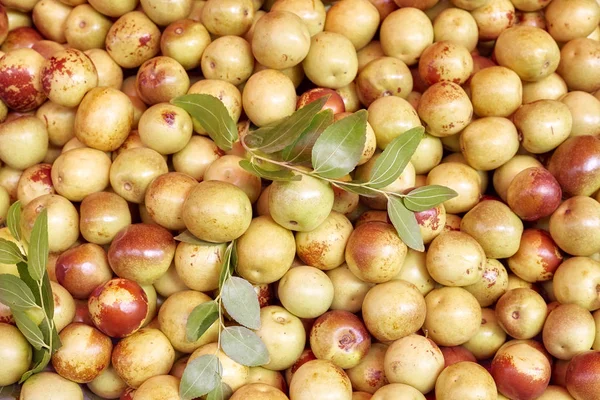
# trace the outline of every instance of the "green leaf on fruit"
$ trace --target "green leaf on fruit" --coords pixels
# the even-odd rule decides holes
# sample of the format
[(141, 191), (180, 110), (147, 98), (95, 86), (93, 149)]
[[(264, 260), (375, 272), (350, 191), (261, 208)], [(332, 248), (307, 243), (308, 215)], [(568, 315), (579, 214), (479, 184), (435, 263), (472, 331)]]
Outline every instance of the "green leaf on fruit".
[(7, 214), (7, 226), (11, 234), (17, 241), (21, 241), (21, 229), (20, 225), (21, 217), (21, 201), (15, 201), (10, 207)]
[(292, 163), (300, 164), (310, 162), (312, 155), (312, 149), (317, 139), (325, 130), (329, 126), (333, 123), (334, 117), (332, 109), (326, 109), (317, 113), (309, 125), (295, 141), (284, 149), (282, 154), (283, 160)]
[(256, 130), (250, 133), (244, 137), (244, 143), (250, 148), (254, 150), (259, 150), (267, 154), (280, 151), (296, 141), (297, 138), (310, 126), (311, 122), (315, 116), (322, 108), (330, 96), (324, 96), (304, 106), (273, 126), (263, 127)]
[(41, 288), (43, 300), (44, 300), (43, 304), (44, 310), (46, 314), (49, 318), (54, 318), (54, 297), (49, 277), (47, 271), (44, 271), (44, 275), (42, 279), (42, 284)]
[(252, 285), (244, 279), (232, 276), (224, 282), (221, 291), (221, 296), (224, 307), (232, 318), (239, 323), (251, 329), (260, 329), (260, 308), (257, 295)]
[(23, 260), (23, 256), (19, 248), (15, 243), (2, 238), (0, 238), (0, 263), (7, 264), (15, 264)]
[(316, 141), (312, 149), (312, 163), (315, 173), (320, 176), (326, 178), (334, 179), (342, 177), (346, 175), (354, 169), (358, 163), (362, 154), (366, 138), (367, 110), (361, 110), (353, 114), (340, 120), (329, 126), (325, 130)]
[(405, 207), (400, 197), (390, 196), (387, 203), (387, 209), (389, 217), (397, 232), (402, 241), (409, 247), (420, 252), (424, 251), (424, 245), (419, 226), (414, 214)]
[(297, 181), (302, 179), (302, 176), (294, 174), (291, 170), (287, 169), (269, 170), (264, 169), (251, 162), (247, 160), (242, 160), (238, 163), (243, 169), (259, 177), (274, 181)]
[(217, 243), (207, 242), (200, 239), (194, 236), (189, 230), (185, 230), (185, 231), (178, 235), (173, 238), (177, 241), (195, 245), (207, 246), (211, 246), (220, 245)]
[(223, 382), (220, 383), (220, 384), (207, 395), (206, 400), (227, 400), (233, 395), (233, 391), (230, 386)]
[(33, 363), (34, 367), (30, 370), (24, 373), (20, 378), (19, 383), (25, 382), (28, 378), (37, 373), (41, 372), (47, 366), (51, 359), (51, 355), (48, 349), (33, 350)]
[(183, 400), (191, 400), (209, 393), (217, 387), (221, 382), (222, 366), (217, 356), (213, 354), (211, 355), (203, 355), (188, 362), (181, 379), (180, 386), (180, 395)]
[(408, 193), (404, 198), (404, 204), (408, 210), (418, 212), (428, 210), (446, 201), (459, 195), (452, 189), (438, 185), (430, 185), (417, 188)]
[(28, 309), (38, 307), (35, 300), (33, 293), (29, 287), (19, 278), (10, 274), (0, 274), (0, 302), (8, 306), (13, 310), (24, 311)]
[(31, 345), (37, 350), (39, 350), (46, 346), (42, 332), (36, 323), (23, 311), (12, 309), (11, 310), (17, 326), (21, 332), (26, 338)]
[(186, 339), (191, 342), (194, 342), (200, 338), (212, 325), (219, 317), (219, 305), (214, 301), (208, 301), (195, 307), (189, 316), (186, 325)]
[(218, 147), (225, 151), (230, 150), (233, 144), (238, 138), (238, 132), (237, 125), (231, 117), (225, 105), (216, 97), (206, 94), (187, 94), (171, 100), (171, 103), (187, 111), (192, 117), (198, 121)]
[(45, 343), (52, 344), (52, 355), (61, 347), (61, 343), (60, 338), (53, 322), (51, 327), (49, 321), (44, 320), (39, 326), (44, 338)]
[(411, 129), (403, 133), (390, 142), (383, 152), (379, 155), (371, 172), (367, 185), (374, 188), (384, 188), (396, 180), (404, 170), (418, 146), (424, 134), (424, 128), (420, 126)]
[(219, 289), (222, 289), (223, 285), (231, 276), (237, 265), (237, 253), (235, 243), (233, 240), (227, 247), (225, 251), (219, 277)]
[(39, 281), (46, 270), (46, 266), (49, 253), (48, 242), (48, 230), (47, 209), (44, 208), (40, 213), (36, 219), (30, 236), (29, 246), (28, 269), (29, 273), (34, 280)]
[(333, 181), (332, 184), (343, 190), (363, 196), (368, 197), (375, 197), (379, 194), (377, 191), (367, 186), (362, 186), (365, 184), (360, 182), (354, 181), (349, 182)]
[(241, 326), (234, 326), (223, 329), (221, 336), (221, 345), (225, 353), (233, 360), (243, 365), (251, 367), (259, 366), (269, 363), (270, 357), (267, 348), (260, 338), (253, 331)]

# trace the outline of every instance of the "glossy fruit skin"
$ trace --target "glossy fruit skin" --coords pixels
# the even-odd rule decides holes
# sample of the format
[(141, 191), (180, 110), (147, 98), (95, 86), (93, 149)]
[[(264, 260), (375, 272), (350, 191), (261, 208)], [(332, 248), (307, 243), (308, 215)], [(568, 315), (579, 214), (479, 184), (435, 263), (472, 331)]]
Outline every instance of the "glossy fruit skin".
[(109, 336), (116, 338), (121, 338), (129, 335), (140, 329), (146, 317), (149, 305), (147, 296), (143, 289), (135, 282), (127, 279), (117, 278), (111, 280), (95, 289), (88, 301), (88, 305), (91, 318), (95, 326)]
[(560, 185), (565, 194), (571, 196), (581, 195), (588, 196), (600, 189), (600, 138), (592, 136), (578, 136), (569, 138), (560, 145), (554, 152), (549, 162), (548, 169), (554, 176)]
[(598, 373), (600, 366), (600, 351), (587, 351), (574, 356), (569, 363), (566, 372), (566, 386), (570, 394), (577, 400), (589, 400), (596, 399), (600, 390), (600, 381)]

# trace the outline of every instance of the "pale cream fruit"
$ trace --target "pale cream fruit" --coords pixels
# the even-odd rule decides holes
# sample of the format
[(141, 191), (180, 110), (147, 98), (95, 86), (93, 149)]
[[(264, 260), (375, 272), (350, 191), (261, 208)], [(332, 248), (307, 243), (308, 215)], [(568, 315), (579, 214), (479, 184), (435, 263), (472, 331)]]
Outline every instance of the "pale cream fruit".
[(475, 284), (482, 278), (483, 274), (486, 257), (483, 249), (475, 239), (466, 233), (460, 232), (444, 232), (434, 239), (427, 252), (426, 266), (431, 277), (441, 284), (447, 286), (465, 286)]
[(497, 398), (497, 388), (493, 378), (485, 368), (473, 362), (467, 361), (452, 364), (441, 373), (435, 386), (436, 399), (441, 400), (450, 400), (457, 399), (472, 400), (479, 399), (492, 400)]
[(21, 389), (20, 399), (37, 400), (48, 400), (51, 393), (53, 399), (84, 400), (84, 395), (82, 389), (78, 384), (62, 377), (54, 372), (43, 371), (33, 376), (24, 383)]
[[(388, 56), (396, 57), (410, 66), (416, 64), (420, 56), (426, 47), (432, 44), (434, 39), (434, 33), (433, 26), (430, 20), (424, 12), (418, 9), (410, 7), (406, 7), (395, 11), (388, 15), (383, 21), (380, 27), (380, 39), (384, 53)], [(409, 37), (411, 40), (404, 40)]]
[(359, 364), (352, 368), (345, 370), (351, 381), (354, 390), (372, 394), (382, 387), (389, 384), (388, 380), (385, 373), (385, 365), (384, 361), (386, 353), (388, 349), (388, 345), (381, 343), (372, 343), (371, 347), (366, 355)]
[(261, 338), (269, 353), (270, 359), (269, 363), (263, 366), (265, 369), (281, 371), (291, 367), (301, 355), (305, 347), (306, 339), (306, 332), (301, 320), (282, 307), (278, 306), (269, 306), (261, 308), (260, 315), (261, 327), (255, 333)]
[(296, 107), (296, 96), (295, 87), (291, 79), (279, 71), (272, 69), (267, 69), (256, 73), (251, 76), (246, 83), (242, 95), (242, 101), (244, 110), (249, 119), (256, 125), (260, 127), (274, 123), (288, 116), (294, 112)]
[(505, 342), (507, 337), (506, 333), (498, 323), (494, 310), (489, 308), (482, 308), (482, 315), (481, 324), (477, 333), (465, 343), (462, 346), (471, 352), (477, 360), (481, 360), (493, 357), (497, 351)]
[(393, 278), (394, 280), (399, 279), (406, 281), (415, 285), (424, 296), (435, 288), (436, 283), (428, 272), (426, 264), (427, 252), (420, 252), (409, 248), (408, 251), (399, 273)]
[(434, 387), (439, 374), (444, 368), (444, 358), (440, 349), (432, 340), (420, 335), (413, 334), (397, 340), (392, 343), (386, 352), (384, 361), (386, 378), (392, 383), (403, 383), (411, 386), (417, 389), (424, 394), (430, 392)]
[(344, 371), (329, 361), (325, 360), (312, 360), (302, 365), (295, 373), (292, 378), (290, 385), (290, 399), (299, 400), (314, 400), (314, 393), (321, 393), (320, 398), (326, 396), (325, 398), (340, 400), (352, 400), (352, 388), (350, 380)]
[(328, 276), (322, 271), (316, 268), (308, 266), (299, 266), (290, 269), (280, 280), (278, 286), (278, 296), (283, 306), (293, 314), (301, 318), (315, 318), (326, 312), (332, 304), (334, 293), (334, 288)]
[(394, 383), (385, 386), (381, 388), (376, 392), (375, 392), (371, 398), (371, 400), (426, 400), (425, 396), (415, 388), (409, 385), (398, 383)]
[(492, 305), (508, 290), (509, 284), (509, 276), (505, 267), (499, 260), (487, 258), (485, 265), (482, 278), (474, 284), (462, 287), (474, 296), (482, 307), (488, 307)]
[(32, 358), (32, 349), (25, 337), (15, 326), (4, 323), (0, 323), (0, 336), (3, 344), (0, 350), (0, 355), (5, 364), (0, 371), (0, 385), (5, 386), (11, 385), (18, 382), (21, 377), (29, 368)]
[(362, 280), (357, 277), (351, 272), (346, 263), (342, 265), (326, 272), (333, 286), (334, 294), (330, 309), (335, 310), (343, 310), (355, 313), (361, 310), (364, 298), (369, 290), (373, 285)]
[(307, 78), (313, 82), (317, 86), (334, 89), (342, 88), (352, 82), (357, 75), (358, 71), (358, 57), (354, 46), (352, 42), (342, 34), (333, 32), (321, 32), (311, 37), (310, 49), (306, 57), (302, 63)]
[(52, 166), (52, 183), (57, 193), (70, 200), (75, 202), (79, 202), (92, 193), (103, 191), (109, 185), (109, 175), (111, 164), (110, 158), (102, 151), (90, 148), (77, 148), (62, 154), (56, 159)]

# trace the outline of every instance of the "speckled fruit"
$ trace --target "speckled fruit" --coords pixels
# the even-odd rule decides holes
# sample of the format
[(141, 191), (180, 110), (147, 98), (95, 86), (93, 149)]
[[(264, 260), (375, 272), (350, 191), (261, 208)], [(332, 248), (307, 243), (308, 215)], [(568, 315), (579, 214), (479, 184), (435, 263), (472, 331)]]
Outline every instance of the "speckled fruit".
[(600, 368), (600, 351), (588, 351), (577, 355), (572, 359), (567, 368), (566, 375), (566, 386), (570, 394), (577, 400), (592, 400), (596, 398), (600, 392), (600, 381), (598, 371)]
[(395, 280), (377, 285), (370, 289), (363, 302), (362, 315), (366, 326), (370, 333), (379, 341), (387, 341), (396, 340), (416, 332), (424, 324), (426, 307), (425, 299), (416, 286), (403, 280)]
[(44, 57), (34, 50), (30, 49), (18, 49), (8, 53), (0, 59), (0, 99), (10, 108), (19, 112), (25, 112), (33, 110), (42, 104), (45, 100), (46, 96), (42, 88), (42, 83), (40, 79), (42, 67), (45, 61)]
[(526, 288), (516, 288), (506, 292), (497, 302), (495, 308), (495, 314), (500, 325), (510, 336), (516, 339), (531, 339), (541, 332), (545, 322), (547, 313), (547, 306), (542, 296), (532, 289)]
[(107, 368), (110, 362), (111, 353), (113, 348), (110, 338), (94, 328), (82, 323), (72, 323), (62, 330), (59, 335), (62, 345), (52, 357), (52, 365), (59, 375), (72, 381), (80, 383), (86, 383), (91, 381)]
[(512, 210), (522, 219), (526, 221), (531, 221), (546, 217), (552, 214), (560, 204), (562, 196), (562, 191), (559, 184), (552, 174), (545, 169), (540, 167), (532, 167), (524, 170), (517, 174), (509, 186), (507, 194), (507, 201)]
[(312, 351), (318, 359), (324, 359), (329, 360), (339, 367), (345, 369), (352, 368), (359, 364), (369, 351), (371, 344), (371, 337), (363, 323), (359, 318), (350, 312), (337, 310), (327, 312), (319, 317), (313, 324), (310, 334), (310, 342)]
[(290, 385), (290, 398), (296, 400), (314, 400), (313, 393), (320, 393), (324, 394), (330, 399), (351, 400), (352, 396), (352, 388), (350, 380), (344, 371), (331, 362), (326, 360), (313, 360), (306, 363), (299, 368), (293, 376)]
[(491, 365), (491, 373), (496, 383), (499, 392), (512, 399), (533, 400), (540, 396), (549, 384), (551, 372), (551, 366), (549, 361), (545, 354), (527, 342), (512, 341), (506, 343), (495, 355)]
[(398, 236), (393, 226), (387, 223), (375, 221), (359, 225), (351, 234), (346, 245), (345, 258), (349, 268), (354, 274), (365, 282), (374, 283), (380, 283), (388, 281), (399, 273), (406, 255), (407, 247)]
[(174, 362), (175, 352), (171, 344), (165, 335), (159, 329), (145, 328), (121, 340), (114, 348), (111, 359), (112, 364), (119, 376), (131, 387), (137, 388), (148, 379), (154, 376), (168, 374)]
[(508, 260), (508, 264), (512, 272), (521, 278), (529, 282), (548, 281), (554, 276), (554, 273), (563, 260), (563, 256), (561, 251), (547, 231), (540, 229), (525, 229), (522, 235), (519, 250), (512, 256)]
[(107, 51), (117, 64), (123, 68), (133, 68), (138, 67), (148, 60), (156, 55), (160, 50), (160, 31), (156, 25), (143, 13), (139, 11), (132, 11), (121, 16), (111, 27), (106, 36), (105, 45)]
[(561, 186), (565, 194), (573, 196), (578, 195), (589, 196), (600, 188), (600, 138), (592, 136), (576, 136), (568, 139), (558, 146), (552, 156), (548, 165), (548, 169), (554, 176)]
[(562, 360), (570, 360), (576, 355), (592, 348), (596, 334), (596, 327), (594, 318), (588, 310), (576, 304), (562, 304), (550, 311), (545, 323), (542, 336), (544, 345), (548, 352), (553, 356)]
[(105, 283), (111, 279), (113, 273), (109, 265), (105, 250), (96, 244), (90, 243), (86, 243), (62, 252), (56, 261), (55, 272), (57, 281), (71, 293), (75, 299), (87, 299), (94, 289), (100, 285)]
[(445, 137), (459, 132), (469, 124), (473, 116), (473, 106), (466, 92), (457, 83), (443, 81), (434, 84), (425, 91), (419, 102), (417, 110), (420, 117), (428, 133), (437, 137)]
[(117, 234), (120, 231), (131, 224), (131, 214), (127, 202), (121, 197), (114, 193), (108, 192), (99, 192), (87, 196), (80, 204), (80, 228), (82, 236), (89, 242), (101, 245), (109, 244)]
[(98, 80), (96, 69), (91, 59), (80, 50), (72, 49), (67, 49), (56, 53), (49, 59), (45, 63), (41, 71), (41, 81), (44, 92), (50, 100), (57, 104), (67, 107), (74, 107), (78, 106), (86, 93), (91, 89), (97, 86)]
[(146, 317), (149, 308), (148, 297), (140, 285), (133, 281), (127, 279), (115, 278), (96, 288), (89, 298), (88, 303), (89, 310), (93, 323), (103, 332), (112, 337), (119, 338), (127, 336), (135, 332), (140, 329)]
[(108, 260), (113, 270), (120, 277), (133, 280), (141, 284), (152, 283), (167, 271), (175, 255), (176, 244), (171, 233), (160, 226), (140, 223), (131, 225), (119, 232), (115, 237), (108, 251)]
[(185, 229), (185, 224), (183, 221), (183, 206), (186, 198), (192, 188), (196, 185), (197, 181), (191, 177), (185, 174), (177, 172), (169, 172), (155, 178), (148, 187), (145, 196), (144, 204), (148, 213), (154, 221), (166, 229), (175, 230), (181, 230)]

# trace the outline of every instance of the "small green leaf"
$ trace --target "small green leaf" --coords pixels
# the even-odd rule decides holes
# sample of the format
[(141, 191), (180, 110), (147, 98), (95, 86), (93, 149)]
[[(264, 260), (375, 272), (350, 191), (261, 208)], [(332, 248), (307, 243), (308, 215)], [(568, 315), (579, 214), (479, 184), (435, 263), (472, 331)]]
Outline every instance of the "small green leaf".
[(267, 179), (274, 181), (297, 181), (302, 179), (302, 176), (294, 174), (291, 170), (287, 169), (271, 170), (266, 170), (247, 160), (242, 160), (238, 163), (243, 169), (259, 177)]
[(217, 356), (213, 354), (209, 355), (204, 355), (194, 359), (188, 363), (181, 378), (180, 387), (180, 395), (183, 400), (191, 400), (207, 394), (217, 387), (221, 382), (222, 366)]
[(420, 126), (411, 129), (403, 133), (390, 142), (384, 151), (378, 157), (373, 168), (369, 179), (368, 186), (375, 188), (384, 188), (396, 180), (404, 170), (418, 146), (424, 134), (424, 128)]
[(208, 301), (195, 307), (189, 316), (186, 325), (186, 337), (189, 342), (194, 342), (200, 338), (212, 325), (219, 317), (219, 305), (214, 301)]
[(17, 241), (21, 241), (21, 228), (20, 224), (21, 218), (21, 201), (15, 201), (10, 207), (7, 214), (7, 225), (11, 234)]
[(237, 258), (234, 264), (232, 258), (233, 253), (236, 249), (235, 245), (235, 241), (232, 241), (227, 247), (224, 254), (223, 261), (221, 267), (219, 279), (219, 290), (223, 287), (224, 282), (231, 276), (237, 264)]
[(459, 195), (452, 189), (438, 185), (431, 185), (429, 186), (420, 187), (413, 190), (404, 197), (404, 204), (409, 210), (417, 212), (428, 210), (444, 202)]
[(253, 332), (245, 327), (237, 326), (224, 328), (221, 335), (221, 345), (225, 353), (233, 360), (243, 365), (252, 367), (267, 364), (270, 358), (267, 348), (260, 338)]
[(33, 350), (33, 363), (34, 367), (30, 370), (24, 373), (20, 378), (19, 383), (23, 383), (31, 376), (40, 372), (47, 366), (51, 359), (51, 355), (48, 349)]
[(42, 295), (44, 302), (43, 307), (44, 305), (44, 310), (46, 314), (49, 318), (54, 318), (54, 296), (52, 290), (52, 288), (47, 271), (44, 271), (44, 275), (42, 279), (42, 285), (41, 287), (42, 291)]
[(52, 354), (54, 354), (62, 345), (60, 338), (54, 324), (53, 323), (51, 328), (46, 321), (48, 320), (43, 320), (39, 326), (44, 338), (45, 343), (52, 345)]
[(364, 185), (364, 183), (356, 181), (346, 182), (335, 181), (331, 183), (341, 189), (349, 192), (358, 194), (362, 196), (369, 197), (375, 197), (379, 194), (377, 191)]
[(338, 121), (326, 128), (316, 141), (312, 149), (312, 162), (315, 173), (322, 177), (334, 179), (342, 177), (352, 171), (356, 166), (359, 161), (363, 151), (366, 136), (367, 110), (361, 110)]
[(424, 251), (424, 245), (419, 226), (413, 213), (408, 210), (404, 205), (401, 198), (395, 196), (391, 196), (388, 198), (387, 209), (390, 219), (402, 241), (409, 247), (418, 251)]
[(260, 308), (257, 295), (254, 289), (250, 283), (244, 279), (237, 277), (231, 277), (224, 282), (221, 292), (221, 297), (226, 310), (233, 319), (239, 323), (251, 329), (260, 329)]
[(40, 329), (25, 313), (25, 312), (14, 309), (14, 310), (11, 309), (14, 318), (18, 328), (28, 341), (36, 350), (39, 350), (46, 345), (42, 333)]
[(32, 292), (38, 305), (42, 303), (41, 302), (39, 291), (38, 283), (32, 279), (29, 273), (27, 264), (28, 263), (24, 262), (17, 263), (17, 268), (19, 275), (20, 279), (27, 285)]
[(233, 395), (233, 391), (230, 386), (223, 382), (219, 385), (214, 389), (207, 395), (206, 400), (227, 400)]
[(7, 264), (15, 264), (19, 262), (24, 260), (23, 255), (18, 247), (15, 243), (2, 238), (0, 238), (0, 263)]
[(0, 274), (0, 302), (8, 306), (12, 309), (23, 311), (27, 310), (27, 309), (39, 307), (36, 303), (34, 295), (28, 286), (19, 278), (10, 274)]
[(236, 123), (233, 120), (224, 104), (216, 97), (206, 94), (187, 94), (171, 100), (171, 103), (182, 108), (201, 124), (219, 148), (226, 151), (231, 149), (233, 144), (238, 138), (238, 132)]
[(282, 155), (284, 161), (298, 164), (308, 162), (311, 160), (312, 148), (317, 139), (325, 130), (329, 126), (333, 123), (334, 117), (332, 109), (325, 109), (318, 113), (313, 119), (309, 125), (295, 141), (284, 149)]
[(254, 131), (244, 137), (245, 144), (252, 149), (259, 150), (267, 154), (280, 151), (295, 141), (309, 126), (314, 117), (322, 108), (330, 96), (324, 96), (306, 105), (285, 118), (274, 126), (264, 127)]
[(28, 270), (32, 278), (38, 282), (41, 278), (46, 270), (46, 266), (49, 253), (48, 244), (48, 230), (47, 209), (44, 208), (37, 217), (32, 230), (29, 243), (28, 262)]
[(185, 230), (185, 231), (178, 235), (173, 238), (177, 241), (195, 245), (207, 246), (211, 246), (220, 245), (217, 243), (207, 242), (200, 239), (194, 236), (189, 230)]

